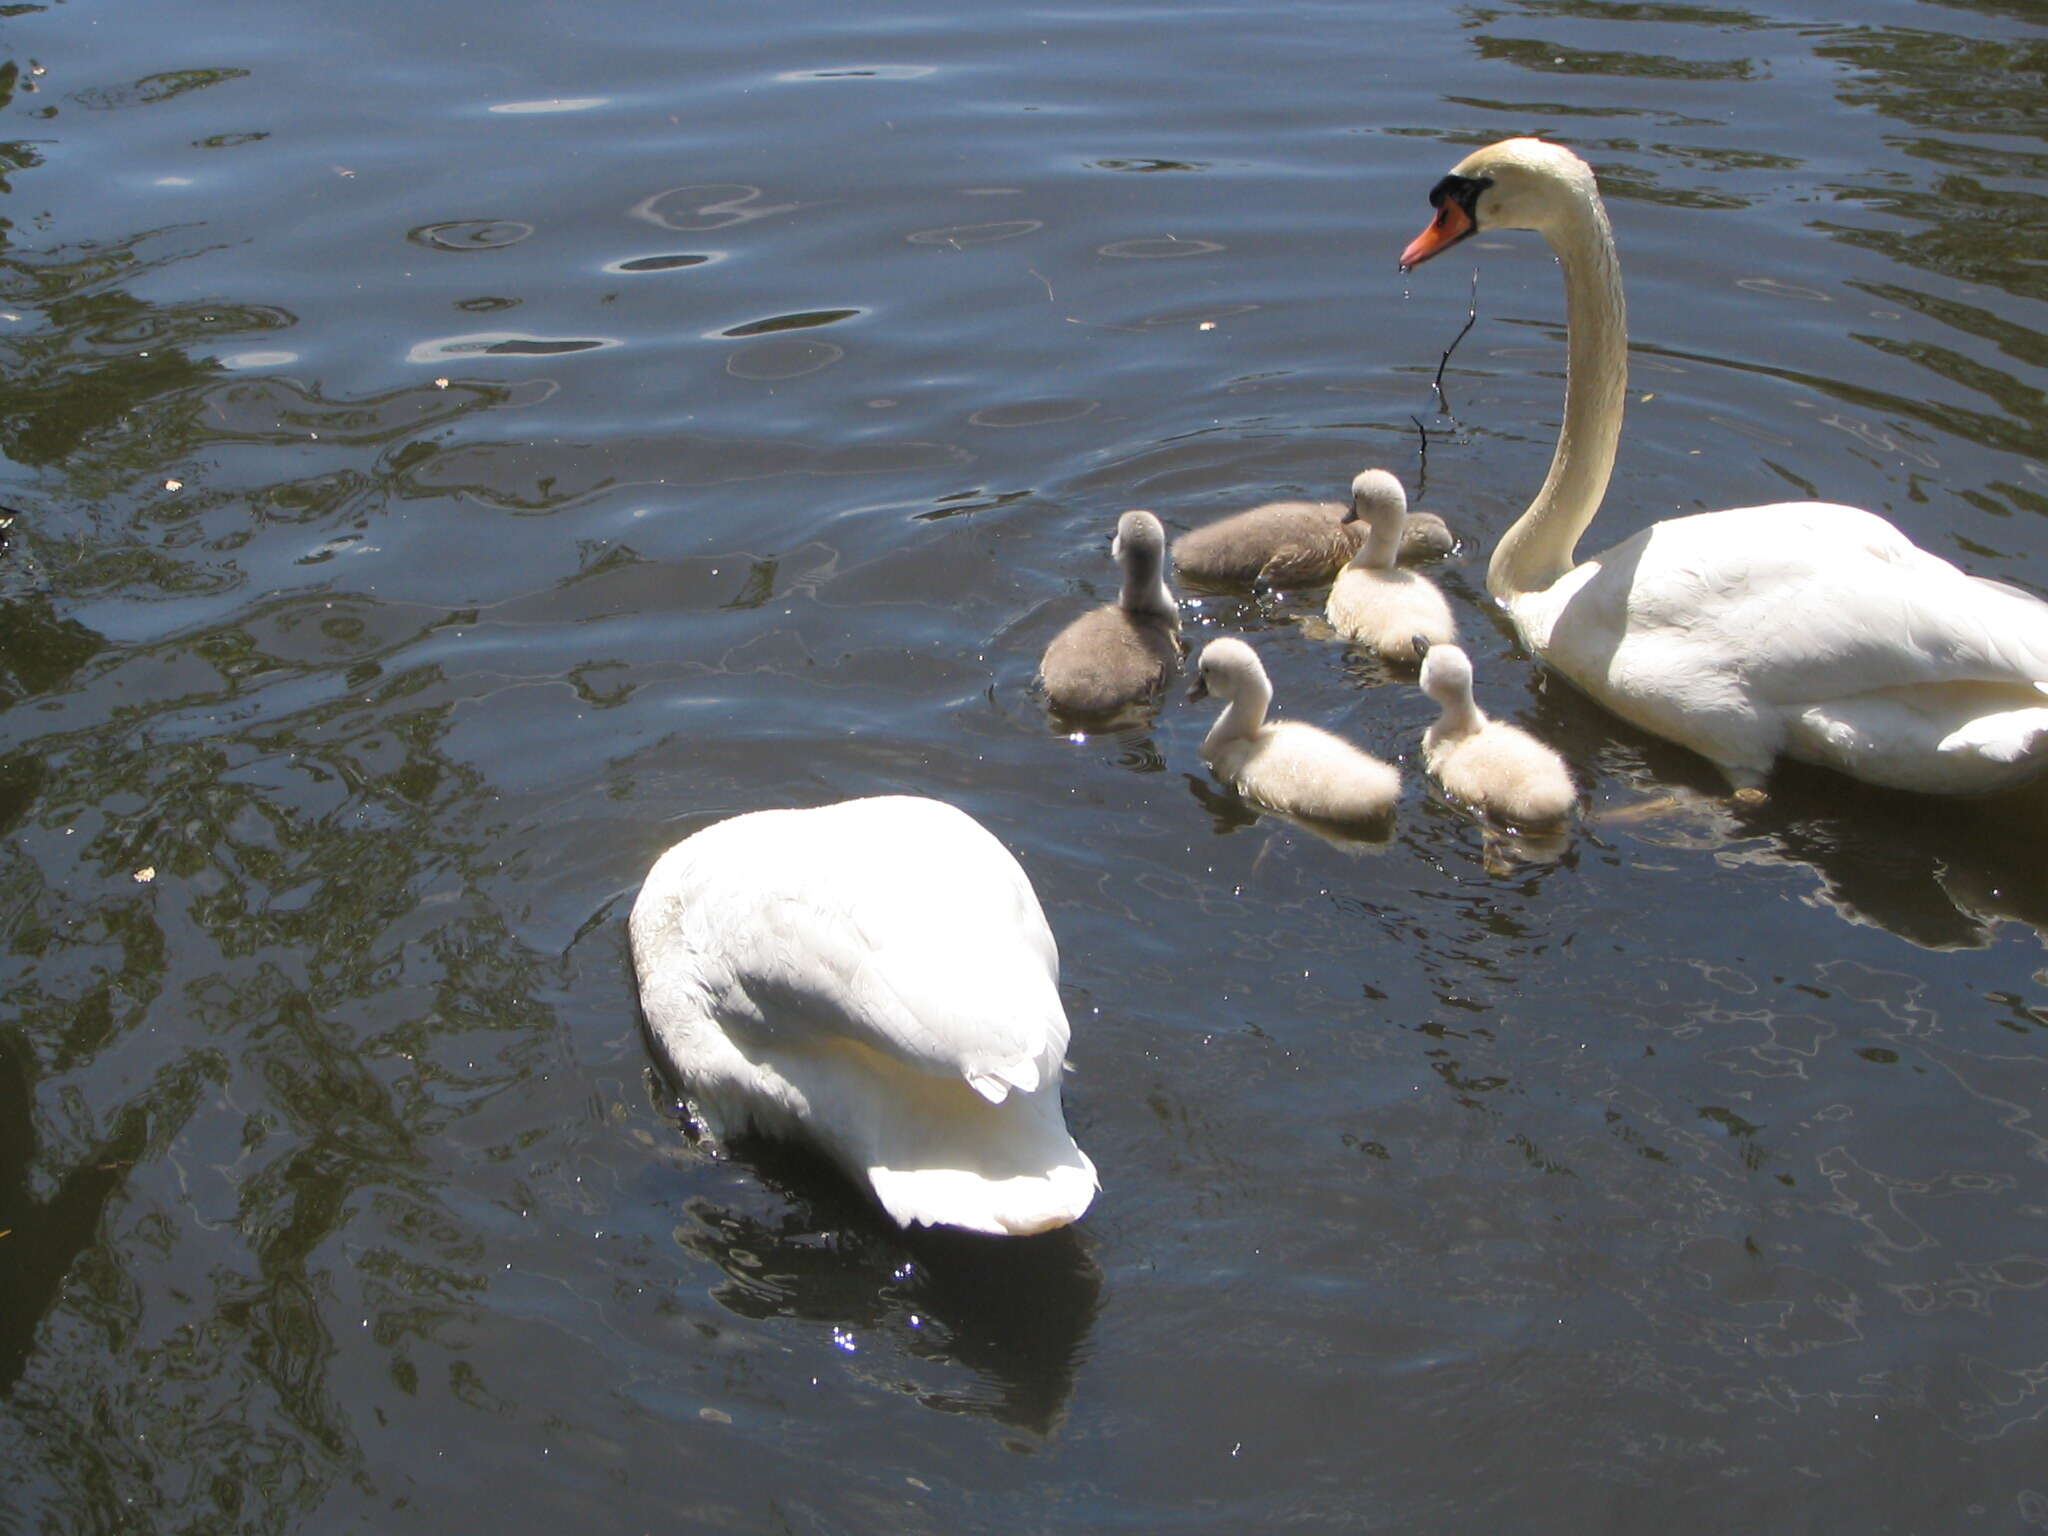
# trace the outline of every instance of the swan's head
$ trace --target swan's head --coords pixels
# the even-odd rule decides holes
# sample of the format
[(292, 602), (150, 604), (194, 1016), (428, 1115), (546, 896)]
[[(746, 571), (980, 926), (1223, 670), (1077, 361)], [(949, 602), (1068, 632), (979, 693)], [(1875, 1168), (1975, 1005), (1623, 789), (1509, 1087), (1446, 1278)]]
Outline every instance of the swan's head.
[(1376, 528), (1390, 521), (1396, 524), (1405, 519), (1407, 508), (1405, 492), (1398, 478), (1385, 469), (1369, 468), (1358, 474), (1352, 483), (1350, 509), (1342, 521), (1348, 522), (1359, 521)]
[(1163, 561), (1166, 548), (1165, 532), (1159, 519), (1149, 510), (1130, 510), (1121, 514), (1112, 543), (1112, 557), (1127, 568), (1135, 564), (1146, 570), (1156, 569)]
[(1463, 649), (1453, 644), (1440, 643), (1427, 646), (1420, 671), (1419, 684), (1425, 695), (1441, 706), (1453, 706), (1471, 701), (1474, 681), (1470, 660)]
[(1202, 651), (1195, 679), (1187, 696), (1192, 701), (1208, 698), (1212, 693), (1228, 701), (1237, 698), (1249, 685), (1256, 684), (1270, 693), (1270, 685), (1257, 654), (1249, 644), (1231, 637), (1222, 637), (1210, 641)]
[(1546, 232), (1575, 209), (1597, 201), (1597, 187), (1592, 169), (1579, 156), (1563, 146), (1532, 138), (1515, 138), (1492, 144), (1467, 156), (1432, 189), (1429, 200), (1436, 213), (1430, 225), (1407, 246), (1399, 261), (1406, 271), (1481, 230), (1525, 229)]

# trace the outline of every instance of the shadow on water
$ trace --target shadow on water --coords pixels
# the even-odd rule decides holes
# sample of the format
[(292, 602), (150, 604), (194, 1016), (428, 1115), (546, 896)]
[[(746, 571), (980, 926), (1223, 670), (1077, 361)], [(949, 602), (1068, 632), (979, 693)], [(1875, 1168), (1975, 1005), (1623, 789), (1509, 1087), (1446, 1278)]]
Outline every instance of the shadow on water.
[(1072, 1226), (1033, 1238), (999, 1239), (941, 1229), (893, 1227), (834, 1165), (801, 1146), (749, 1138), (740, 1157), (778, 1199), (783, 1211), (771, 1219), (698, 1198), (688, 1205), (696, 1228), (678, 1233), (685, 1250), (716, 1265), (727, 1277), (711, 1294), (727, 1311), (752, 1321), (782, 1318), (832, 1327), (835, 1341), (848, 1351), (879, 1353), (892, 1346), (915, 1361), (962, 1366), (986, 1384), (986, 1392), (889, 1382), (931, 1409), (986, 1416), (1040, 1436), (1054, 1434), (1064, 1418), (1085, 1342), (1101, 1303), (1102, 1273)]
[(0, 1398), (4, 1398), (19, 1379), (33, 1350), (36, 1333), (81, 1255), (96, 1242), (103, 1215), (147, 1139), (147, 1113), (133, 1102), (117, 1113), (107, 1134), (78, 1164), (60, 1174), (48, 1196), (37, 1196), (33, 1176), (38, 1150), (34, 1124), (35, 1090), (30, 1047), (17, 1031), (0, 1034), (0, 1295), (8, 1299), (0, 1314)]
[(1773, 771), (1765, 804), (1743, 807), (1728, 796), (1716, 770), (1705, 760), (1616, 719), (1561, 679), (1543, 673), (1526, 724), (1583, 766), (1597, 762), (1601, 779), (1634, 780), (1649, 809), (1612, 804), (1590, 818), (1605, 837), (1623, 829), (1638, 841), (1716, 851), (1724, 860), (1807, 869), (1818, 879), (1817, 898), (1852, 923), (1880, 928), (1925, 949), (1984, 947), (2002, 922), (2021, 922), (2048, 936), (2048, 871), (2038, 855), (2048, 838), (2048, 778), (1975, 799), (1925, 796), (1873, 787), (1809, 765), (1782, 762)]
[(1389, 815), (1363, 822), (1339, 823), (1286, 813), (1256, 804), (1230, 788), (1187, 772), (1182, 775), (1192, 798), (1209, 817), (1213, 832), (1222, 836), (1262, 824), (1305, 831), (1337, 851), (1351, 856), (1384, 852), (1391, 846), (1397, 817)]

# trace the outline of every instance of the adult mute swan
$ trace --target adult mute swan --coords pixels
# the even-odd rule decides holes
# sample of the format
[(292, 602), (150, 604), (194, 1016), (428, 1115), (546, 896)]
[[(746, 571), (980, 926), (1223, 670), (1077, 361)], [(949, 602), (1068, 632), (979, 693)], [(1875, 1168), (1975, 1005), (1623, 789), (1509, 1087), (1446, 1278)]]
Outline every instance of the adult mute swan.
[(1824, 765), (1874, 783), (1923, 792), (1972, 793), (2015, 781), (2048, 761), (2048, 602), (1992, 580), (1973, 577), (1913, 544), (1880, 516), (1840, 504), (1792, 502), (1683, 516), (1657, 523), (1597, 556), (1578, 563), (1574, 546), (1597, 512), (1612, 469), (1623, 409), (1628, 340), (1614, 239), (1590, 166), (1564, 147), (1522, 137), (1469, 154), (1430, 193), (1435, 219), (1400, 256), (1405, 271), (1480, 230), (1538, 230), (1558, 257), (1566, 289), (1567, 377), (1564, 418), (1547, 480), (1493, 553), (1486, 582), (1529, 648), (1617, 715), (1710, 757), (1740, 794), (1757, 795), (1778, 755)]
[[(1360, 516), (1355, 494), (1350, 502), (1272, 501), (1235, 513), (1181, 535), (1173, 544), (1173, 559), (1183, 577), (1210, 587), (1264, 586), (1281, 589), (1318, 585), (1328, 580), (1357, 553), (1368, 531)], [(1457, 543), (1440, 517), (1432, 512), (1410, 511), (1399, 541), (1397, 558), (1407, 564), (1436, 558), (1454, 551)]]
[(739, 815), (687, 837), (656, 861), (633, 907), (628, 928), (641, 999), (656, 1051), (714, 1137), (758, 1134), (808, 1140), (866, 1185), (898, 1225), (933, 1224), (998, 1235), (1037, 1233), (1078, 1219), (1098, 1188), (1094, 1166), (1075, 1144), (1062, 1117), (1061, 1077), (1070, 1030), (1057, 992), (1057, 946), (1024, 871), (998, 840), (962, 811), (929, 798), (877, 796), (813, 809), (778, 809)]
[(1189, 698), (1196, 701), (1215, 693), (1227, 704), (1205, 737), (1201, 755), (1214, 772), (1244, 796), (1277, 811), (1317, 821), (1347, 823), (1377, 820), (1392, 811), (1399, 792), (1399, 774), (1391, 765), (1314, 726), (1294, 721), (1268, 722), (1265, 717), (1272, 698), (1272, 686), (1256, 652), (1242, 640), (1226, 637), (1210, 641), (1203, 649)]
[(1181, 650), (1179, 611), (1165, 578), (1167, 551), (1163, 526), (1149, 510), (1123, 512), (1110, 548), (1123, 573), (1118, 601), (1084, 613), (1054, 637), (1043, 656), (1040, 670), (1050, 704), (1060, 713), (1079, 716), (1105, 716), (1143, 702), (1159, 691), (1180, 662)]
[(1466, 653), (1456, 645), (1427, 643), (1418, 635), (1417, 646), (1425, 653), (1419, 676), (1420, 689), (1441, 708), (1439, 718), (1425, 730), (1422, 747), (1423, 763), (1451, 796), (1512, 827), (1523, 829), (1553, 827), (1566, 819), (1577, 802), (1576, 788), (1560, 755), (1514, 724), (1489, 718), (1474, 701), (1472, 666)]
[(1395, 567), (1407, 514), (1405, 493), (1397, 477), (1382, 469), (1368, 469), (1354, 478), (1353, 499), (1359, 521), (1367, 527), (1367, 535), (1356, 555), (1338, 574), (1326, 602), (1325, 619), (1340, 636), (1366, 646), (1384, 659), (1412, 664), (1421, 658), (1421, 645), (1448, 643), (1455, 638), (1455, 623), (1443, 594), (1426, 575)]

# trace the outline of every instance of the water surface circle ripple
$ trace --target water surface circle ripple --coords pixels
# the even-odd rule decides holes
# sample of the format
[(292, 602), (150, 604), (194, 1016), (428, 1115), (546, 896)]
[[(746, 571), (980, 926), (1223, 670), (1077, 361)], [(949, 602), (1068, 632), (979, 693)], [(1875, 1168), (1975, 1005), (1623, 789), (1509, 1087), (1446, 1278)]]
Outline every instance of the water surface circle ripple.
[(421, 225), (408, 231), (407, 240), (431, 249), (462, 253), (471, 253), (499, 249), (522, 242), (535, 234), (535, 225), (515, 220), (460, 220)]

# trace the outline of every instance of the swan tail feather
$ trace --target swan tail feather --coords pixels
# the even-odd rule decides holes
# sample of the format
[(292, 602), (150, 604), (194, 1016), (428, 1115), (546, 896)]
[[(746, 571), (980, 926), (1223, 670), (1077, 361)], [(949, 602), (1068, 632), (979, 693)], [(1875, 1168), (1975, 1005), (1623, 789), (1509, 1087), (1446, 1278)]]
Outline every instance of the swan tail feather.
[(880, 1204), (899, 1225), (944, 1225), (992, 1235), (1026, 1235), (1069, 1224), (1086, 1211), (1098, 1186), (1097, 1171), (1066, 1128), (1056, 1077), (1045, 1090), (1009, 1092), (1000, 1104), (962, 1095), (956, 1086), (949, 1105), (929, 1097), (916, 1114), (893, 1116), (878, 1124), (859, 1162)]
[(2018, 763), (2048, 752), (2048, 706), (2004, 712), (1975, 719), (1943, 738), (1937, 748), (1944, 754), (1969, 754), (2000, 763)]
[(963, 1073), (968, 1084), (990, 1104), (1000, 1105), (1012, 1091), (1028, 1094), (1036, 1092), (1047, 1079), (1046, 1064), (1033, 1057), (1024, 1057), (998, 1066), (972, 1068)]
[(993, 1236), (1029, 1236), (1070, 1224), (1087, 1210), (1099, 1185), (1092, 1163), (1076, 1150), (1074, 1158), (1035, 1175), (1015, 1175), (998, 1181), (979, 1176), (970, 1170), (941, 1168), (915, 1169), (870, 1168), (868, 1178), (884, 1210), (899, 1226), (942, 1225)]

